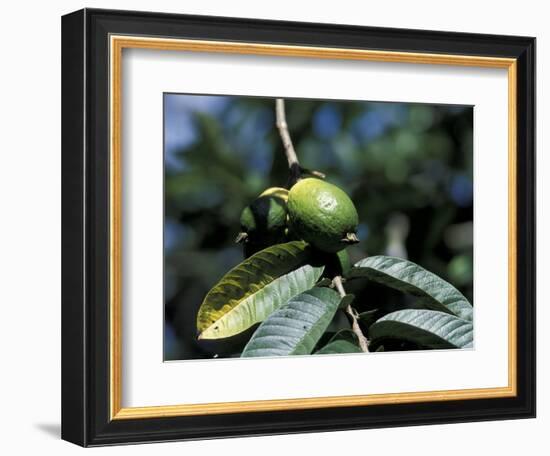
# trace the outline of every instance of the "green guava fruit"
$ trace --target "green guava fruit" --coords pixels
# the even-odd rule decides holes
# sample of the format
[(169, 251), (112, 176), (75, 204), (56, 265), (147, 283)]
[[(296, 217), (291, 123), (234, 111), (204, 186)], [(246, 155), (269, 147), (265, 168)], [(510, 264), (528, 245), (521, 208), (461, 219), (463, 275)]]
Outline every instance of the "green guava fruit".
[(290, 228), (292, 232), (321, 251), (332, 253), (342, 250), (351, 244), (359, 242), (356, 233), (358, 222), (358, 213), (353, 203), (346, 193), (336, 186), (320, 179), (312, 178), (307, 178), (299, 181), (292, 187), (288, 195), (288, 211)]
[(241, 230), (236, 239), (236, 243), (243, 243), (245, 247), (245, 256), (249, 256), (254, 253), (268, 246), (286, 241), (287, 218), (287, 208), (288, 190), (277, 187), (273, 187), (266, 190), (248, 206), (242, 211), (240, 219)]

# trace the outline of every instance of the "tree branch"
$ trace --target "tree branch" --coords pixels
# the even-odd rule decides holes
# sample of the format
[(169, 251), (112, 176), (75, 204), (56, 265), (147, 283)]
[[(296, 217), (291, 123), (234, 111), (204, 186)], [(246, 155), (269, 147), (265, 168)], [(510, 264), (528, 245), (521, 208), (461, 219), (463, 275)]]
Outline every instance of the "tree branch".
[(325, 178), (324, 174), (318, 171), (307, 170), (300, 165), (296, 152), (293, 145), (286, 120), (285, 101), (281, 98), (277, 98), (275, 103), (276, 117), (276, 125), (282, 141), (289, 168), (289, 178), (287, 186), (290, 187), (298, 181), (303, 173), (310, 174), (320, 178)]
[[(350, 317), (352, 321), (352, 330), (356, 335), (358, 339), (360, 347), (363, 352), (368, 353), (369, 351), (368, 344), (369, 344), (368, 340), (361, 330), (358, 320), (358, 315), (356, 310), (349, 304), (345, 310)], [(343, 286), (341, 276), (335, 276), (333, 280), (333, 285), (337, 290), (341, 297), (346, 296), (346, 292)]]
[(276, 101), (276, 125), (279, 131), (284, 148), (290, 170), (294, 166), (300, 166), (299, 161), (297, 156), (291, 139), (286, 120), (285, 104), (284, 99), (278, 98)]

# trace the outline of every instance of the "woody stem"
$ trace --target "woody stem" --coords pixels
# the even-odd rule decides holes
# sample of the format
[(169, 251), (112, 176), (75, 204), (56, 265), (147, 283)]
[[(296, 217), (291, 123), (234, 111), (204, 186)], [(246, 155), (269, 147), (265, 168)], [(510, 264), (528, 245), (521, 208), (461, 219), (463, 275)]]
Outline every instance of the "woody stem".
[[(358, 339), (361, 350), (366, 353), (369, 352), (368, 344), (368, 340), (362, 331), (359, 324), (357, 311), (350, 304), (346, 307), (345, 311), (351, 319), (353, 332), (355, 333)], [(347, 295), (343, 285), (341, 276), (335, 276), (333, 280), (333, 284), (336, 289), (342, 298)]]

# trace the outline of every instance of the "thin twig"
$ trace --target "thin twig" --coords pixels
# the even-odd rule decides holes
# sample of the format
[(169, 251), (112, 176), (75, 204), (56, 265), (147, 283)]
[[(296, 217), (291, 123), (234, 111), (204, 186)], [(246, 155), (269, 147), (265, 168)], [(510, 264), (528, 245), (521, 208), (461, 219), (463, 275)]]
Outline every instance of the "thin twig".
[(343, 286), (342, 280), (341, 276), (335, 276), (332, 283), (342, 298), (346, 296), (347, 293), (346, 292)]
[(285, 105), (284, 99), (278, 98), (276, 101), (276, 125), (279, 131), (283, 144), (288, 162), (289, 167), (291, 170), (293, 166), (300, 166), (299, 161), (297, 156), (291, 139), (286, 120)]
[[(358, 320), (358, 315), (356, 310), (349, 304), (345, 310), (350, 317), (352, 321), (352, 330), (356, 335), (358, 339), (361, 350), (366, 353), (369, 352), (368, 344), (368, 340), (361, 330)], [(333, 280), (333, 284), (342, 298), (346, 296), (346, 292), (343, 286), (341, 276), (335, 276)]]
[(326, 178), (324, 174), (318, 171), (305, 169), (300, 164), (291, 138), (286, 119), (285, 103), (283, 98), (277, 98), (275, 103), (276, 117), (276, 125), (282, 141), (289, 168), (289, 179), (287, 185), (289, 188), (297, 182), (301, 178), (302, 174), (309, 174), (322, 179)]

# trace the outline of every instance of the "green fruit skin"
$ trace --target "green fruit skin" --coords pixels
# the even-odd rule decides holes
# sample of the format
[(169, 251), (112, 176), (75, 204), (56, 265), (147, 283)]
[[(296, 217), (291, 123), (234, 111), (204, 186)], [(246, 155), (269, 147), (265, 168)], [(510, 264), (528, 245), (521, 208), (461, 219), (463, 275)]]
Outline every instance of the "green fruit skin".
[(348, 244), (342, 240), (349, 233), (356, 233), (359, 220), (357, 211), (352, 201), (345, 192), (333, 184), (314, 178), (306, 178), (295, 184), (290, 190), (288, 198), (288, 210), (290, 226), (294, 233), (321, 251), (334, 253), (344, 249)]
[(273, 189), (268, 189), (242, 211), (240, 221), (242, 231), (248, 234), (248, 243), (255, 244), (259, 246), (265, 246), (284, 241), (285, 235), (287, 216), (287, 206), (285, 198), (280, 195), (280, 192), (269, 192)]

